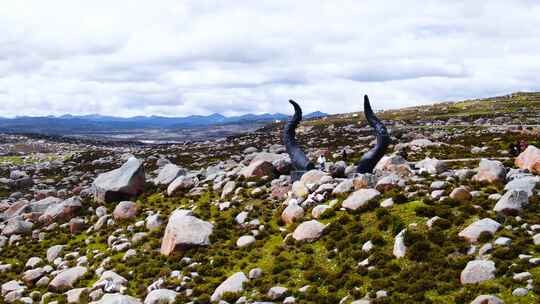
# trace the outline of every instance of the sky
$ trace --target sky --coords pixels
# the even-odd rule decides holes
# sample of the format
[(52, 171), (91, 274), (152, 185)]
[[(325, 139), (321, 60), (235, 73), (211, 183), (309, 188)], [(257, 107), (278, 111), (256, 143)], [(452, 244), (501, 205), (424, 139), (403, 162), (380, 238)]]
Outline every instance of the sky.
[(350, 1), (274, 0), (270, 1), (140, 0), (83, 0), (0, 0), (0, 116), (34, 115), (97, 114), (121, 116), (148, 115), (179, 116), (219, 113), (226, 115), (253, 113), (292, 113), (287, 101), (292, 98), (299, 102), (306, 113), (318, 110), (329, 113), (342, 113), (362, 110), (362, 95), (368, 94), (375, 109), (387, 109), (439, 102), (500, 95), (518, 91), (540, 91), (540, 1), (432, 1), (428, 0), (414, 1)]

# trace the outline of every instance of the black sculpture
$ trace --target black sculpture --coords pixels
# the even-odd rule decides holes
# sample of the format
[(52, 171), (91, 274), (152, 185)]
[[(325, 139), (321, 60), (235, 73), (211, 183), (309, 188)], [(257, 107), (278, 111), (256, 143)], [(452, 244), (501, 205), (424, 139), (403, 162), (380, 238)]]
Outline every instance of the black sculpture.
[(374, 168), (379, 161), (384, 155), (387, 149), (391, 142), (391, 140), (386, 128), (382, 122), (376, 117), (370, 105), (369, 100), (367, 94), (364, 97), (364, 114), (369, 124), (375, 131), (377, 141), (375, 147), (370, 150), (363, 155), (361, 159), (357, 164), (357, 173), (372, 173)]
[(309, 170), (314, 169), (314, 164), (310, 162), (306, 155), (302, 150), (296, 140), (295, 133), (296, 128), (302, 119), (302, 111), (299, 105), (293, 100), (288, 101), (293, 105), (295, 112), (294, 114), (285, 126), (283, 136), (283, 142), (290, 157), (292, 162), (293, 169), (300, 172), (304, 172)]

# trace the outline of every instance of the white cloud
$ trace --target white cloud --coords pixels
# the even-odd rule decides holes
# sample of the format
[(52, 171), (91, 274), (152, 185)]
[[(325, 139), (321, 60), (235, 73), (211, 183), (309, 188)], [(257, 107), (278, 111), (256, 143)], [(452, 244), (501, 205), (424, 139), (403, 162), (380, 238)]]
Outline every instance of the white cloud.
[(218, 112), (231, 115), (252, 112), (291, 112), (287, 100), (293, 98), (301, 103), (305, 112), (318, 110), (334, 113), (361, 110), (362, 94), (369, 94), (376, 108), (391, 108), (447, 100), (495, 95), (521, 90), (540, 90), (539, 20), (540, 6), (536, 1), (409, 1), (295, 1), (129, 1), (21, 0), (2, 3), (0, 7), (0, 116), (98, 113), (124, 116), (156, 114), (172, 116)]

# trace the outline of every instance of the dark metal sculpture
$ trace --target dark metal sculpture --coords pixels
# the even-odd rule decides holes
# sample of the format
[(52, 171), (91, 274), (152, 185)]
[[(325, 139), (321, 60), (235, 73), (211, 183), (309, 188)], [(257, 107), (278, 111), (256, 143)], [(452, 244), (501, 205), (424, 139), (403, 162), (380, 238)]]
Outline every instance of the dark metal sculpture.
[(376, 117), (370, 105), (369, 100), (367, 94), (364, 97), (364, 114), (369, 124), (375, 131), (377, 141), (375, 147), (370, 150), (363, 155), (361, 159), (357, 164), (357, 173), (372, 173), (376, 165), (379, 161), (384, 155), (387, 149), (391, 142), (391, 140), (386, 128), (382, 122)]
[(302, 111), (299, 105), (293, 100), (288, 101), (293, 105), (295, 112), (294, 114), (285, 126), (283, 136), (283, 142), (289, 155), (291, 159), (294, 170), (299, 171), (306, 171), (314, 169), (314, 164), (310, 162), (306, 155), (300, 147), (296, 140), (296, 134), (295, 130), (302, 119)]

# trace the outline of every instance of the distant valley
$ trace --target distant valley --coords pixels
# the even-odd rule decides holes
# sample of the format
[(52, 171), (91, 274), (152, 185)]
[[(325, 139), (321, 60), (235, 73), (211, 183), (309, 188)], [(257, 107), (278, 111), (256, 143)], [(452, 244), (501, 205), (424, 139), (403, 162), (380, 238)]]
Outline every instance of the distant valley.
[[(110, 140), (137, 141), (152, 143), (174, 142), (218, 138), (255, 130), (271, 122), (286, 120), (288, 116), (280, 113), (272, 114), (250, 114), (227, 117), (220, 114), (214, 114), (206, 116), (194, 115), (185, 117), (139, 116), (125, 118), (121, 117), (97, 115), (84, 115), (42, 116), (38, 117), (30, 116), (23, 116), (12, 118), (0, 118), (0, 132), (11, 133), (29, 133), (55, 135), (83, 138), (94, 138)], [(326, 113), (314, 112), (303, 116), (307, 119), (325, 117)]]

